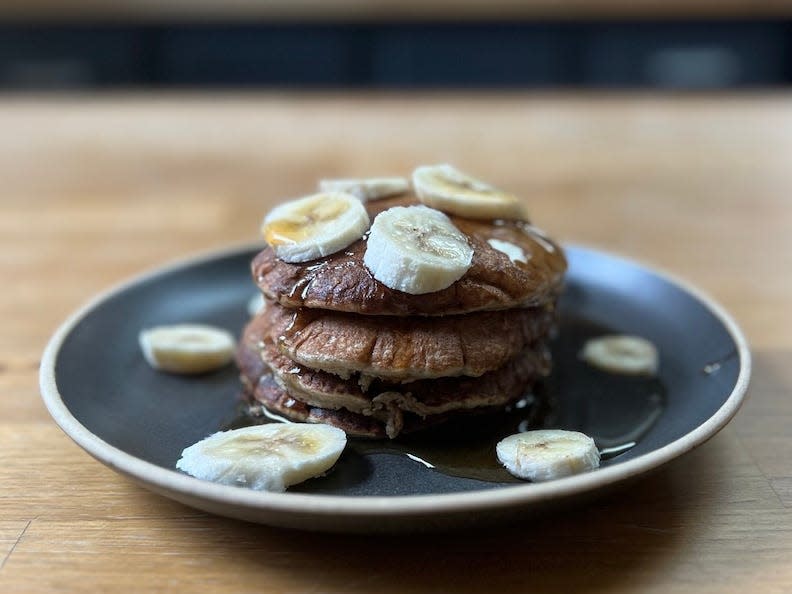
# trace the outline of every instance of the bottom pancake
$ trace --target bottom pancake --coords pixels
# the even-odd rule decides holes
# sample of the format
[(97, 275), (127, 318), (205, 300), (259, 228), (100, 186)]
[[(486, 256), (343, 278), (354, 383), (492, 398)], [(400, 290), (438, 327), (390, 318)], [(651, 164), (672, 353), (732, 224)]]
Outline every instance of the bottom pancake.
[(247, 415), (255, 422), (264, 422), (282, 417), (294, 422), (323, 423), (329, 424), (341, 429), (351, 436), (377, 439), (394, 438), (399, 435), (413, 433), (443, 423), (451, 417), (457, 417), (461, 414), (493, 414), (503, 410), (502, 406), (485, 406), (454, 413), (443, 413), (423, 417), (407, 412), (400, 412), (398, 426), (388, 420), (351, 412), (345, 409), (334, 410), (311, 406), (292, 397), (275, 382), (270, 374), (263, 376), (252, 392), (247, 386), (243, 393), (245, 400)]
[(351, 412), (345, 409), (328, 409), (312, 406), (298, 400), (291, 396), (275, 382), (271, 373), (261, 377), (253, 391), (246, 389), (244, 393), (247, 405), (247, 414), (255, 420), (270, 418), (274, 414), (295, 422), (322, 423), (330, 424), (353, 436), (380, 439), (420, 430), (443, 421), (447, 415), (434, 415), (424, 418), (409, 413), (400, 415), (398, 429), (394, 422), (389, 426), (388, 420)]

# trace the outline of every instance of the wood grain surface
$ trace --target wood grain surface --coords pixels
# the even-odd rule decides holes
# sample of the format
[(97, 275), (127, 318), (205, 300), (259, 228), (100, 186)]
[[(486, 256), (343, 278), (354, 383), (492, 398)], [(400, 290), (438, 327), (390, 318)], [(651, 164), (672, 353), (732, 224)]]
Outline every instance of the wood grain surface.
[[(0, 320), (0, 592), (475, 592), (792, 592), (792, 281), (792, 95), (723, 96), (389, 95), (271, 95), (6, 97), (0, 101)], [(46, 340), (65, 316), (98, 291), (143, 270), (193, 253), (255, 238), (259, 219), (276, 201), (311, 191), (318, 177), (406, 173), (416, 164), (447, 160), (524, 195), (534, 220), (559, 238), (613, 251), (673, 272), (706, 290), (735, 315), (752, 344), (755, 368), (750, 397), (732, 424), (704, 446), (624, 490), (533, 522), (462, 534), (385, 537), (322, 535), (284, 531), (210, 516), (147, 492), (93, 460), (69, 440), (50, 419), (39, 398), (36, 369)]]

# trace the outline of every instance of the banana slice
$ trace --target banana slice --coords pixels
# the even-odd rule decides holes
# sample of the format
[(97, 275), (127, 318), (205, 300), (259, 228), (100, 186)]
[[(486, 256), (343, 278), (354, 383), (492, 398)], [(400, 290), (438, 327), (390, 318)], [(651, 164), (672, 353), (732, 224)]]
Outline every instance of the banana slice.
[(413, 172), (412, 179), (416, 194), (423, 203), (434, 208), (465, 217), (477, 219), (521, 219), (526, 217), (521, 203), (516, 196), (503, 192), (484, 182), (465, 174), (449, 164), (420, 166)]
[(401, 177), (383, 177), (379, 178), (351, 179), (330, 179), (320, 180), (319, 187), (322, 192), (343, 192), (348, 193), (363, 201), (373, 200), (406, 193), (410, 187), (408, 179)]
[(656, 375), (659, 364), (659, 356), (656, 347), (649, 341), (641, 337), (628, 335), (611, 335), (588, 340), (585, 344), (580, 357), (591, 365), (609, 372), (630, 375)]
[(436, 210), (421, 205), (406, 207), (393, 207), (377, 215), (371, 227), (363, 262), (376, 279), (392, 289), (415, 295), (428, 293), (444, 289), (463, 276), (471, 265), (473, 250), (468, 243), (466, 236), (457, 229), (446, 215)]
[(254, 317), (261, 312), (266, 308), (266, 302), (262, 294), (258, 293), (256, 295), (252, 296), (249, 300), (247, 304), (247, 310), (250, 317)]
[(326, 192), (309, 196), (282, 204), (273, 209), (264, 219), (261, 230), (265, 240), (273, 249), (279, 258), (287, 262), (303, 262), (335, 253), (361, 238), (369, 226), (370, 221), (365, 208), (360, 200), (349, 194), (341, 192)]
[(536, 430), (512, 435), (499, 442), (496, 447), (497, 458), (513, 476), (537, 482), (563, 477), (598, 468), (600, 461), (600, 454), (593, 439), (579, 432), (560, 430)]
[(198, 374), (221, 368), (230, 362), (234, 354), (235, 344), (233, 336), (227, 331), (207, 325), (195, 324), (176, 325), (155, 327), (141, 331), (139, 335), (139, 343), (145, 358), (152, 367), (165, 371), (184, 374)]
[(222, 484), (247, 487), (252, 489), (281, 492), (290, 486), (325, 473), (336, 463), (346, 445), (346, 434), (340, 429), (324, 424), (287, 424), (273, 423), (216, 433), (185, 449), (176, 465), (178, 469), (197, 478)]

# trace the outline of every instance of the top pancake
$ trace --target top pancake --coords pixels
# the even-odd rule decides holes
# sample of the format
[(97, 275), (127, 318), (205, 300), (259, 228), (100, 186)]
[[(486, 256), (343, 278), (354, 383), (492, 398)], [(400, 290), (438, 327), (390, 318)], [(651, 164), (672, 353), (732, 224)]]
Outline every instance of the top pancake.
[[(525, 221), (475, 220), (449, 215), (455, 226), (466, 235), (474, 251), (471, 267), (462, 277), (448, 288), (428, 294), (414, 295), (391, 289), (373, 278), (363, 262), (366, 245), (365, 237), (333, 255), (302, 263), (288, 263), (278, 259), (271, 248), (267, 247), (253, 259), (252, 266), (253, 278), (267, 297), (289, 308), (306, 307), (375, 315), (442, 315), (543, 305), (554, 300), (559, 292), (566, 267), (566, 260), (560, 247)], [(379, 212), (395, 206), (407, 206), (419, 203), (413, 196), (401, 197), (368, 202), (366, 206), (372, 221)], [(525, 253), (527, 262), (514, 261), (488, 243), (491, 238), (517, 245)]]

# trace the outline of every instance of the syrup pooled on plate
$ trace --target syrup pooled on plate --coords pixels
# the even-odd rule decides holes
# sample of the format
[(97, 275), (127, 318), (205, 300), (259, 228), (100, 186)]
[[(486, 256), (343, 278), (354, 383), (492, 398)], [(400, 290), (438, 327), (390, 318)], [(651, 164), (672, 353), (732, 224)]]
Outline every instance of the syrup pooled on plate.
[[(491, 483), (519, 483), (524, 482), (512, 476), (498, 461), (495, 450), (496, 444), (505, 437), (518, 432), (543, 428), (565, 429), (579, 431), (592, 437), (600, 450), (603, 464), (625, 453), (638, 444), (662, 414), (665, 404), (665, 388), (658, 378), (607, 373), (591, 367), (579, 358), (579, 353), (587, 339), (606, 334), (613, 334), (613, 330), (579, 318), (562, 316), (558, 337), (553, 343), (553, 373), (503, 412), (459, 416), (422, 432), (404, 435), (394, 440), (373, 440), (350, 437), (347, 450), (337, 465), (344, 465), (346, 459), (386, 455), (403, 456), (425, 469), (446, 475)], [(311, 492), (322, 492), (321, 482), (330, 480), (333, 473), (328, 477), (312, 480)], [(225, 428), (250, 424), (251, 418), (241, 417)], [(273, 414), (267, 422), (278, 422), (279, 418)], [(343, 474), (349, 477), (360, 476), (356, 471)]]

